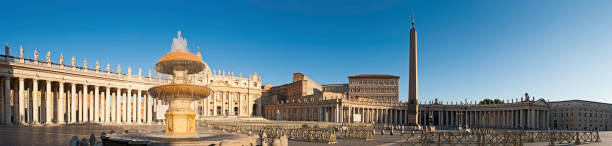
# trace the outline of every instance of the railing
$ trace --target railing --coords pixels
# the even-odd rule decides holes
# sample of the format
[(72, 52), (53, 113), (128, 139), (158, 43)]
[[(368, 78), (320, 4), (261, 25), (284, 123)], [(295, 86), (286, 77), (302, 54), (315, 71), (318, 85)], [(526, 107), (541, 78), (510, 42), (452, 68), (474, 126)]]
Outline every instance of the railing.
[(253, 121), (255, 122), (230, 123), (208, 122), (200, 122), (199, 125), (231, 132), (256, 132), (260, 133), (263, 139), (264, 132), (267, 138), (278, 138), (281, 136), (286, 135), (291, 140), (293, 140), (326, 143), (330, 144), (337, 143), (336, 138), (351, 139), (362, 139), (366, 141), (370, 141), (373, 140), (374, 134), (373, 125), (369, 124), (333, 124), (320, 122), (302, 123), (301, 124), (295, 123), (286, 123)]
[(523, 145), (523, 143), (542, 142), (550, 143), (548, 145), (563, 144), (572, 144), (577, 145), (585, 143), (601, 142), (598, 131), (523, 131), (513, 130), (503, 131), (499, 130), (495, 131), (491, 130), (476, 130), (471, 132), (455, 131), (442, 131), (438, 132), (422, 131), (416, 131), (408, 133), (403, 133), (401, 137), (402, 144), (415, 144), (428, 145), (432, 144), (443, 145), (462, 145), (466, 144), (489, 145)]

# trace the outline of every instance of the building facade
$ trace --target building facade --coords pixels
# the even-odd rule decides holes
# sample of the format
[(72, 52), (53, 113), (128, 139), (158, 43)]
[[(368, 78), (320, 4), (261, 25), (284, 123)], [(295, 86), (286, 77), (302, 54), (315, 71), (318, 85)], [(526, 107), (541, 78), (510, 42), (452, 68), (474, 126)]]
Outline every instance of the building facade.
[[(94, 123), (150, 123), (161, 117), (155, 117), (166, 111), (158, 111), (158, 107), (165, 104), (149, 96), (147, 90), (152, 87), (169, 83), (168, 77), (157, 74), (153, 76), (150, 69), (144, 75), (142, 69), (138, 69), (135, 75), (131, 67), (127, 67), (127, 73), (122, 72), (121, 66), (117, 64), (115, 71), (111, 71), (111, 65), (107, 63), (105, 69), (101, 68), (99, 62), (95, 61), (95, 68), (89, 68), (87, 60), (83, 60), (82, 64), (78, 65), (74, 56), (71, 59), (70, 64), (65, 64), (63, 55), (59, 54), (59, 62), (51, 62), (51, 52), (47, 52), (45, 60), (39, 60), (38, 51), (34, 51), (32, 58), (26, 58), (22, 46), (18, 56), (10, 56), (10, 47), (6, 44), (5, 55), (0, 55), (0, 98), (0, 123), (9, 125), (14, 124), (24, 125), (35, 124)], [(260, 115), (262, 109), (260, 101), (261, 93), (261, 78), (256, 73), (247, 77), (237, 76), (232, 73), (221, 71), (211, 71), (207, 64), (205, 70), (190, 77), (194, 84), (209, 86), (213, 92), (209, 98), (193, 103), (192, 107), (196, 110), (199, 116), (220, 116), (224, 115), (255, 116)]]
[(398, 88), (399, 84), (399, 76), (388, 75), (378, 74), (360, 74), (358, 75), (349, 76), (348, 78), (349, 80), (348, 89), (349, 98), (353, 99), (357, 98), (364, 97), (370, 98), (376, 101), (385, 102), (399, 102), (399, 92)]
[(555, 129), (576, 130), (611, 130), (612, 118), (612, 104), (581, 100), (568, 100), (566, 101), (562, 101), (550, 102), (550, 106), (551, 128)]
[[(319, 84), (313, 80), (300, 73), (295, 73), (293, 82), (288, 84), (272, 87), (269, 85), (264, 86), (263, 96), (264, 104), (264, 117), (268, 119), (277, 120), (302, 121), (342, 122), (343, 123), (367, 123), (406, 124), (408, 120), (407, 104), (402, 102), (392, 101), (384, 101), (376, 100), (367, 96), (357, 96), (349, 99), (350, 84), (338, 84), (320, 85), (323, 90), (318, 93), (305, 91), (319, 89)], [(382, 84), (367, 84), (367, 86), (360, 85), (355, 87), (365, 87), (379, 89), (388, 89), (389, 85), (381, 83)], [(384, 79), (375, 78), (372, 80), (381, 81), (392, 81), (400, 78), (388, 75), (384, 75)], [(300, 96), (295, 96), (286, 100), (282, 97), (290, 96), (289, 94), (294, 92), (303, 93), (308, 93)], [(296, 89), (306, 90), (304, 91), (288, 91)], [(307, 88), (294, 88), (290, 86), (298, 86)], [(354, 81), (370, 81), (371, 77), (367, 80), (360, 80)], [(386, 77), (395, 77), (390, 80)], [(378, 95), (376, 94), (367, 94), (370, 95)]]

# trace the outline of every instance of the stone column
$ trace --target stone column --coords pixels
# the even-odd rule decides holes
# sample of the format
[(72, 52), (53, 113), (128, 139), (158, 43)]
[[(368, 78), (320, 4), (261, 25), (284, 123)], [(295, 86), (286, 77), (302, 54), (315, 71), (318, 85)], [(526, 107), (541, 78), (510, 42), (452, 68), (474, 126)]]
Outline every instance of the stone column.
[(63, 81), (59, 81), (61, 82), (58, 82), (59, 87), (58, 94), (57, 114), (57, 122), (58, 124), (62, 124), (64, 123), (65, 113), (65, 107), (66, 109), (65, 103), (65, 99), (64, 85)]
[(79, 112), (81, 116), (80, 117), (80, 122), (84, 123), (85, 122), (87, 121), (85, 117), (86, 117), (87, 105), (88, 104), (87, 99), (88, 95), (87, 97), (88, 90), (87, 92), (87, 85), (85, 84), (81, 85), (83, 86), (80, 97), (79, 103)]
[(38, 80), (36, 79), (31, 79), (33, 80), (32, 99), (32, 110), (31, 108), (32, 114), (32, 124), (38, 124), (39, 122), (39, 110), (38, 105), (40, 105), (39, 102), (40, 102), (38, 92)]
[[(210, 96), (204, 99), (204, 110), (205, 114), (203, 115), (207, 116), (210, 116), (210, 101), (209, 99), (213, 97)], [(240, 97), (239, 99), (241, 99)], [(240, 103), (239, 105), (241, 105)]]
[(25, 102), (24, 95), (24, 79), (22, 78), (17, 79), (19, 80), (18, 95), (19, 93), (18, 105), (18, 110), (19, 116), (15, 121), (22, 125), (26, 124), (25, 119), (25, 106), (24, 100)]
[(137, 90), (137, 92), (136, 105), (135, 103), (137, 111), (136, 113), (136, 117), (137, 123), (142, 123), (141, 119), (142, 121), (143, 117), (142, 119), (142, 103), (141, 105), (142, 101), (141, 102), (142, 94), (142, 90)]
[[(7, 110), (5, 103), (9, 103), (4, 100), (10, 96), (5, 96), (5, 90), (2, 90), (2, 95), (0, 99), (0, 124), (4, 125), (8, 125), (8, 123), (10, 123), (8, 118), (6, 118), (6, 115), (10, 114), (9, 111), (11, 110)], [(3, 84), (0, 84), (0, 87), (4, 87), (7, 85)], [(1, 78), (4, 80), (6, 80), (6, 78), (4, 77)]]
[(95, 123), (99, 122), (100, 106), (99, 104), (100, 100), (100, 94), (99, 90), (100, 86), (96, 85), (94, 85), (94, 103), (93, 110), (90, 110), (93, 115), (91, 115), (89, 116), (91, 117), (93, 116), (93, 121), (91, 121)]
[(226, 95), (228, 99), (228, 115), (234, 115), (234, 105), (233, 94), (231, 93), (224, 93), (224, 95)]
[(75, 123), (76, 121), (76, 111), (77, 107), (76, 106), (78, 102), (77, 101), (76, 85), (75, 83), (71, 83), (71, 93), (70, 108), (70, 123)]
[(116, 92), (113, 98), (114, 98), (114, 100), (113, 107), (114, 105), (113, 115), (114, 119), (113, 117), (114, 122), (118, 124), (121, 123), (121, 118), (120, 113), (121, 115), (121, 109), (119, 97), (121, 96), (121, 88), (116, 88)]
[(318, 111), (319, 115), (319, 118), (318, 118), (320, 122), (325, 122), (323, 118), (323, 108), (321, 107), (320, 106)]
[(7, 125), (12, 125), (11, 118), (12, 114), (10, 106), (11, 98), (10, 100), (11, 87), (10, 89), (11, 84), (10, 82), (11, 78), (9, 77), (5, 77), (4, 79), (5, 83), (4, 88), (5, 86), (4, 95), (4, 124)]
[(89, 122), (94, 122), (95, 124), (96, 120), (94, 118), (95, 111), (97, 111), (95, 103), (96, 101), (96, 97), (97, 95), (95, 91), (97, 90), (97, 86), (95, 85), (94, 85), (94, 94), (92, 97), (90, 92), (93, 92), (89, 90), (88, 89), (87, 96), (87, 101), (89, 102), (88, 107), (88, 113), (87, 111), (88, 116), (87, 117)]
[(46, 79), (46, 84), (45, 89), (46, 87), (45, 96), (45, 106), (44, 110), (45, 116), (45, 124), (50, 124), (52, 117), (52, 111), (53, 111), (51, 107), (52, 102), (51, 91), (51, 81), (47, 80)]
[(104, 109), (105, 114), (104, 119), (105, 122), (110, 122), (111, 107), (112, 104), (110, 87), (108, 86), (104, 87), (106, 88), (105, 95), (105, 111)]
[(334, 122), (339, 122), (339, 109), (338, 104), (335, 104), (334, 111)]
[[(218, 93), (217, 92), (213, 92), (211, 96), (213, 98), (212, 103), (213, 101), (213, 112), (211, 116), (216, 116), (217, 114), (217, 104), (216, 106), (217, 101), (216, 100), (218, 95), (217, 95)], [(284, 116), (283, 118), (285, 118)]]
[(127, 122), (129, 123), (133, 122), (132, 119), (132, 97), (131, 99), (132, 95), (131, 90), (133, 89), (129, 88), (127, 91), (126, 102), (127, 100), (126, 105)]
[(146, 105), (147, 117), (146, 115), (147, 119), (146, 122), (149, 123), (151, 123), (152, 119), (152, 103), (151, 99), (152, 100), (150, 95), (149, 94), (145, 94), (146, 98), (146, 103), (147, 107)]

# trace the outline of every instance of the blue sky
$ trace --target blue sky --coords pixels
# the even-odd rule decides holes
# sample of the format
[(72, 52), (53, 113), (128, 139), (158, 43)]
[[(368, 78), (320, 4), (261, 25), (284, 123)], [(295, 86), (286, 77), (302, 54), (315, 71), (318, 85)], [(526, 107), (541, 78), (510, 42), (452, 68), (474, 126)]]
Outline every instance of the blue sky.
[(301, 72), (322, 84), (346, 83), (348, 75), (371, 73), (400, 75), (400, 100), (406, 100), (407, 92), (409, 32), (412, 12), (416, 13), (416, 27), (418, 32), (419, 94), (421, 101), (434, 100), (479, 100), (485, 98), (498, 98), (505, 99), (518, 98), (527, 91), (533, 96), (552, 100), (581, 99), (612, 103), (612, 2), (600, 0), (586, 1), (532, 1), (524, 0), (502, 1), (471, 1), (344, 0), (332, 2), (325, 0), (248, 0), (242, 1), (74, 1), (61, 2), (35, 1), (5, 1), (0, 12), (0, 43), (8, 43), (13, 47), (11, 55), (18, 55), (18, 45), (23, 45), (27, 57), (31, 57), (35, 48), (44, 54), (51, 49), (54, 61), (58, 61), (60, 51), (67, 58), (75, 55), (80, 65), (85, 57), (93, 68), (95, 60), (115, 66), (150, 69), (161, 56), (169, 51), (172, 39), (178, 30), (182, 30), (192, 52), (200, 45), (205, 60), (212, 68), (246, 74), (256, 72), (262, 76), (263, 83), (278, 85), (290, 82), (293, 72)]

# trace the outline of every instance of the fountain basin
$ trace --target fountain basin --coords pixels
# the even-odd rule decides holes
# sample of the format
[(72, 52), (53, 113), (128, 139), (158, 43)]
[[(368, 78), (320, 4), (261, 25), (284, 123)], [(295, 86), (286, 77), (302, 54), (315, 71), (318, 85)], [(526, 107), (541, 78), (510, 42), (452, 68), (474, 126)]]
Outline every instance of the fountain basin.
[(167, 85), (156, 86), (149, 89), (149, 93), (154, 97), (158, 99), (166, 101), (170, 101), (174, 99), (178, 99), (180, 98), (185, 99), (189, 99), (192, 101), (206, 98), (211, 93), (211, 89), (205, 86), (196, 85), (190, 84), (165, 84)]
[(108, 134), (102, 137), (103, 142), (105, 146), (112, 146), (139, 145), (151, 145), (155, 146), (174, 145), (230, 145), (256, 145), (257, 139), (257, 135), (250, 135), (234, 133), (200, 133), (190, 136), (167, 136), (163, 133), (159, 132), (153, 133), (120, 133)]

